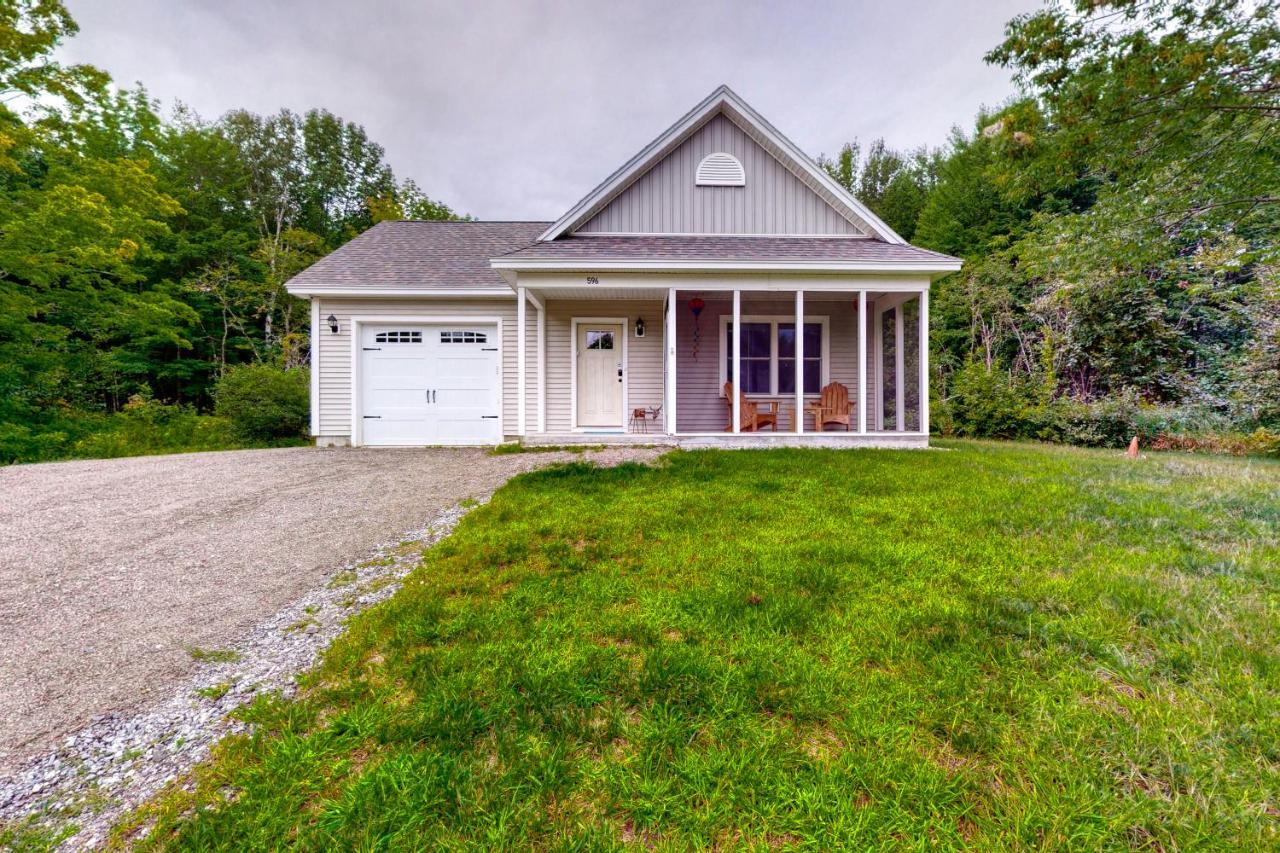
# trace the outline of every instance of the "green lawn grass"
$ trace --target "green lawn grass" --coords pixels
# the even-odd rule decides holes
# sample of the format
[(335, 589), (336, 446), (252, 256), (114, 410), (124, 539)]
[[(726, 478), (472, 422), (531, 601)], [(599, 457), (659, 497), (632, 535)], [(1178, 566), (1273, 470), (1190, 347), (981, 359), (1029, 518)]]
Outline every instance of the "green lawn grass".
[(146, 825), (144, 847), (418, 849), (488, 846), (599, 849), (634, 843), (670, 850), (696, 847), (1271, 848), (1280, 842), (1280, 468), (1267, 462), (1167, 455), (1130, 460), (1114, 452), (948, 441), (940, 452), (806, 450), (674, 453), (659, 468), (566, 466), (519, 477), (432, 550), (396, 597), (356, 618), (294, 701), (264, 701), (244, 712), (258, 732), (226, 742), (211, 761), (118, 829), (117, 843)]

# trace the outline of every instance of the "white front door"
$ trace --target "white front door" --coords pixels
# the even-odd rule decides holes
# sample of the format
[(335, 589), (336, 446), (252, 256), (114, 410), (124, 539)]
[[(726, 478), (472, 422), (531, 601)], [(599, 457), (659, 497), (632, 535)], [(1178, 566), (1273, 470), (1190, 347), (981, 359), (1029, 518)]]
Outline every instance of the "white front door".
[(497, 444), (501, 439), (500, 398), (501, 367), (496, 328), (490, 325), (379, 324), (362, 326), (359, 354), (361, 443), (368, 445), (410, 446), (450, 444)]
[(575, 377), (576, 383), (576, 422), (579, 427), (622, 427), (624, 423), (624, 325), (583, 321), (577, 325)]

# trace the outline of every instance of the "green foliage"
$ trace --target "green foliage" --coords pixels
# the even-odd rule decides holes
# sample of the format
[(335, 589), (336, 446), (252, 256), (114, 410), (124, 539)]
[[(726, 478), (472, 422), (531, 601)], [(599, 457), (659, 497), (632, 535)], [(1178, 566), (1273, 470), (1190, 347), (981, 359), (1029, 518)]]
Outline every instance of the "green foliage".
[(309, 421), (309, 371), (298, 368), (287, 370), (268, 365), (243, 365), (229, 369), (216, 385), (216, 410), (219, 416), (227, 418), (237, 436), (244, 441), (271, 441), (305, 436)]
[(948, 415), (956, 435), (1013, 439), (1026, 437), (1034, 405), (1031, 396), (1032, 387), (1023, 379), (1004, 370), (990, 369), (980, 362), (971, 360), (955, 373), (950, 382), (950, 395), (946, 402)]
[(834, 179), (864, 203), (905, 239), (911, 240), (922, 208), (935, 180), (939, 154), (922, 148), (908, 153), (899, 152), (888, 148), (883, 139), (876, 139), (863, 159), (861, 149), (857, 141), (844, 145), (835, 159), (819, 156), (818, 163)]
[(1280, 466), (1266, 462), (1156, 454), (1130, 461), (1116, 453), (961, 441), (942, 452), (794, 451), (676, 452), (657, 468), (566, 466), (514, 479), (432, 550), (392, 599), (357, 616), (292, 699), (263, 699), (238, 713), (255, 731), (223, 743), (208, 762), (118, 829), (115, 841), (142, 849), (619, 849), (633, 843), (664, 849), (865, 849), (889, 846), (908, 849), (1268, 849), (1274, 847), (1280, 632), (1273, 605), (1280, 550)]
[(117, 413), (89, 413), (67, 408), (29, 423), (0, 423), (0, 464), (35, 462), (72, 458), (105, 458), (170, 453), (235, 449), (247, 446), (246, 442), (237, 436), (229, 419), (200, 414), (191, 406), (164, 403), (136, 394)]
[[(57, 63), (54, 51), (78, 30), (59, 0), (22, 0), (0, 4), (0, 458), (11, 462), (99, 452), (108, 456), (148, 447), (183, 449), (161, 432), (182, 432), (197, 417), (185, 407), (210, 408), (214, 379), (236, 364), (280, 361), (292, 368), (309, 362), (305, 302), (285, 293), (287, 279), (388, 214), (389, 203), (397, 216), (455, 217), (447, 206), (430, 199), (411, 182), (397, 183), (380, 147), (359, 127), (323, 110), (260, 116), (236, 110), (211, 123), (180, 107), (166, 120), (144, 90), (114, 91), (107, 74), (93, 67)], [(167, 401), (166, 425), (145, 426), (126, 402), (136, 395)], [(217, 420), (205, 419), (210, 435), (188, 429), (193, 448), (219, 444)]]
[[(966, 257), (966, 269), (935, 286), (933, 319), (937, 364), (954, 371), (972, 359), (1006, 365), (1012, 377), (1049, 384), (1058, 415), (1040, 432), (1090, 443), (1112, 440), (1119, 429), (1107, 407), (1196, 412), (1199, 422), (1181, 424), (1185, 435), (1238, 433), (1280, 425), (1280, 352), (1279, 323), (1280, 147), (1275, 80), (1280, 79), (1280, 9), (1275, 2), (1059, 1), (1010, 21), (1004, 40), (986, 59), (1014, 70), (1024, 95), (977, 119), (971, 133), (955, 132), (914, 230), (917, 244)], [(1050, 340), (1050, 363), (1036, 356)], [(990, 407), (1009, 411), (998, 399)]]

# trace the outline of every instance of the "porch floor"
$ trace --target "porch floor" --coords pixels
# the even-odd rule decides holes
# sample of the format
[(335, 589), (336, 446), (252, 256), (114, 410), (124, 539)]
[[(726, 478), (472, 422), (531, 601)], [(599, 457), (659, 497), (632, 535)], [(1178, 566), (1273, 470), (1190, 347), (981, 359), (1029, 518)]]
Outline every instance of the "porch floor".
[(809, 432), (798, 435), (791, 432), (766, 432), (733, 435), (729, 433), (709, 434), (705, 433), (668, 435), (663, 433), (540, 433), (527, 435), (522, 443), (529, 446), (593, 445), (637, 445), (668, 446), (695, 449), (701, 448), (752, 449), (787, 447), (870, 448), (928, 448), (929, 438), (919, 434), (884, 431), (862, 434), (851, 432)]

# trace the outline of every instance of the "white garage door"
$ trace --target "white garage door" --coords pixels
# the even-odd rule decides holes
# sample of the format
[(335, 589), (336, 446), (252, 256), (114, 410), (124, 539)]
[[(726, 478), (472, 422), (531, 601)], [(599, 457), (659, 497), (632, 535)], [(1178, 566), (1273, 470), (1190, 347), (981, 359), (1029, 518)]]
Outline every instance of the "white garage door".
[(400, 446), (464, 444), (495, 444), (501, 441), (500, 398), (501, 364), (496, 328), (491, 325), (362, 325), (359, 357), (362, 443), (368, 445)]

